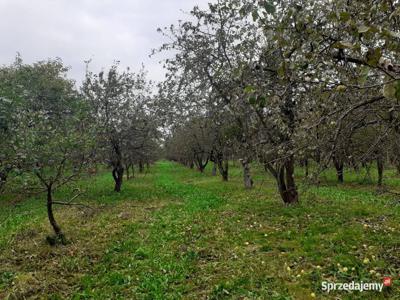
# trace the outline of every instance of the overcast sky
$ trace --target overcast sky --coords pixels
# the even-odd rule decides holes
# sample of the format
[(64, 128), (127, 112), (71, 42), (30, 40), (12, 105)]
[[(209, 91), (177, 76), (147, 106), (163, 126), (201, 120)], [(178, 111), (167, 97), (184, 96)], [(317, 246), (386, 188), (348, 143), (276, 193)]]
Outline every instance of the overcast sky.
[(23, 60), (28, 63), (49, 58), (60, 57), (71, 69), (70, 76), (80, 82), (84, 76), (85, 68), (84, 60), (92, 59), (91, 69), (96, 72), (102, 68), (110, 66), (114, 60), (119, 60), (122, 66), (130, 66), (135, 70), (139, 69), (143, 62), (149, 73), (149, 78), (156, 81), (162, 80), (164, 73), (161, 66), (158, 62), (163, 57), (157, 56), (152, 58), (148, 57), (152, 49), (158, 47), (165, 41), (160, 33), (155, 32), (157, 28), (167, 26), (178, 21), (187, 18), (186, 13), (195, 5), (205, 7), (210, 0), (0, 0), (0, 65), (12, 63), (17, 52), (21, 53)]

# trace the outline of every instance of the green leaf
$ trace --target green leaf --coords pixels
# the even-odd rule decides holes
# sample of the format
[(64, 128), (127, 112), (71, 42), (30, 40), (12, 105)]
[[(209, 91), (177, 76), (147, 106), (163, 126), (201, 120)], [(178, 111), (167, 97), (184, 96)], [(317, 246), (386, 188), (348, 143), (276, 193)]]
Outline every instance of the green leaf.
[(369, 49), (366, 56), (367, 61), (369, 65), (373, 66), (377, 66), (381, 57), (382, 57), (382, 50), (379, 48), (375, 48), (377, 49)]
[(360, 33), (364, 33), (368, 32), (371, 28), (370, 27), (365, 25), (362, 25), (358, 27), (358, 32)]
[(244, 92), (250, 94), (255, 92), (255, 88), (252, 86), (247, 86), (246, 88), (245, 86)]
[(265, 107), (267, 100), (268, 99), (264, 96), (260, 96), (259, 98), (258, 96), (258, 102), (260, 107)]
[(265, 1), (264, 3), (264, 7), (266, 11), (270, 14), (274, 14), (276, 10), (274, 5), (270, 2), (269, 1)]
[(257, 102), (257, 101), (256, 97), (251, 97), (249, 98), (249, 102), (251, 105), (255, 105)]
[(252, 13), (253, 21), (257, 21), (259, 17), (258, 11), (254, 10)]
[(347, 90), (347, 87), (344, 85), (338, 85), (336, 88), (337, 91), (339, 92), (343, 92)]
[(350, 20), (351, 16), (352, 15), (348, 12), (341, 12), (340, 15), (340, 20), (344, 22), (346, 22)]

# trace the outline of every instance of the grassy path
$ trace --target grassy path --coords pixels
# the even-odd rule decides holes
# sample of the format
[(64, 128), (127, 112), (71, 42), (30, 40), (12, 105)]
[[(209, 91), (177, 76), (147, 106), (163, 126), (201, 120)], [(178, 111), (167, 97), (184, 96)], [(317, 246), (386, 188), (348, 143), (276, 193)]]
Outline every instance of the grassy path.
[[(0, 250), (0, 296), (13, 295), (18, 299), (176, 299), (311, 299), (311, 292), (321, 299), (400, 299), (398, 284), (382, 293), (347, 294), (341, 293), (326, 295), (320, 289), (322, 280), (380, 282), (383, 275), (397, 276), (400, 271), (400, 263), (396, 251), (400, 244), (399, 235), (395, 234), (399, 228), (400, 214), (397, 207), (384, 205), (384, 199), (379, 198), (371, 192), (330, 186), (303, 191), (301, 205), (294, 207), (283, 207), (277, 197), (274, 185), (257, 173), (258, 186), (250, 192), (242, 188), (239, 169), (232, 168), (233, 177), (229, 183), (221, 183), (220, 178), (198, 173), (169, 162), (159, 162), (149, 173), (134, 180), (125, 182), (123, 192), (117, 195), (111, 191), (112, 182), (108, 174), (99, 176), (92, 183), (80, 182), (80, 186), (88, 188), (86, 202), (99, 208), (95, 212), (83, 211), (74, 208), (58, 210), (57, 215), (71, 242), (67, 247), (51, 248), (43, 242), (48, 226), (39, 201), (28, 202), (34, 209), (26, 211), (22, 205), (14, 216), (9, 216), (7, 226), (2, 229), (4, 250)], [(5, 213), (0, 213), (0, 219), (5, 217)]]

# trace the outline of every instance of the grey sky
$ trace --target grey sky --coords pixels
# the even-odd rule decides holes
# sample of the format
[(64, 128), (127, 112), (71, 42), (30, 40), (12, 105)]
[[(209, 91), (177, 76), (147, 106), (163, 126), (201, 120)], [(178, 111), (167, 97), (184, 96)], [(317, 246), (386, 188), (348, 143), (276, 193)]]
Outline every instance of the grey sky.
[(150, 50), (163, 44), (163, 37), (156, 32), (156, 28), (166, 26), (188, 17), (182, 10), (188, 12), (194, 5), (205, 7), (210, 0), (0, 0), (0, 35), (1, 39), (0, 56), (0, 64), (8, 64), (12, 62), (16, 53), (20, 52), (24, 61), (28, 63), (49, 58), (61, 57), (64, 63), (72, 68), (70, 76), (80, 82), (83, 77), (85, 70), (84, 60), (92, 59), (91, 69), (96, 72), (102, 67), (109, 67), (114, 60), (120, 60), (122, 66), (130, 66), (135, 70), (139, 69), (142, 63), (146, 66), (150, 79), (158, 81), (162, 79), (164, 74), (161, 66), (158, 62), (162, 56), (149, 58)]

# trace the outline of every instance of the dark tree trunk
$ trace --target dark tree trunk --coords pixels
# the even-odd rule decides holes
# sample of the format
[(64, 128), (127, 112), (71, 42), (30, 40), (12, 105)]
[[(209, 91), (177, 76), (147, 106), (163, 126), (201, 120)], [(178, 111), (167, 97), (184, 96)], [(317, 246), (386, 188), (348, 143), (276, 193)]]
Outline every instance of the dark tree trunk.
[(119, 192), (121, 191), (121, 189), (123, 181), (124, 168), (123, 167), (120, 163), (115, 166), (114, 167), (112, 173), (115, 182), (115, 186), (114, 191)]
[(7, 171), (0, 171), (0, 191), (2, 190), (5, 185), (7, 181), (8, 173)]
[(218, 168), (223, 180), (224, 181), (228, 181), (228, 173), (229, 167), (228, 160), (219, 160), (218, 163)]
[(118, 142), (114, 142), (113, 146), (115, 153), (115, 157), (112, 164), (113, 169), (112, 171), (112, 175), (114, 179), (115, 184), (114, 191), (116, 192), (120, 192), (122, 187), (124, 171), (122, 156), (123, 158)]
[(317, 150), (316, 149), (315, 156), (315, 160), (319, 165), (321, 162), (321, 151)]
[(144, 171), (144, 166), (143, 161), (140, 160), (139, 163), (139, 173), (143, 173)]
[(150, 164), (147, 160), (146, 165), (147, 170), (151, 169), (150, 168)]
[(49, 221), (53, 229), (56, 236), (59, 237), (64, 238), (64, 236), (62, 232), (60, 227), (56, 221), (53, 212), (53, 208), (52, 189), (52, 185), (48, 185), (50, 186), (47, 186), (47, 212)]
[(245, 158), (240, 160), (241, 163), (243, 168), (243, 173), (244, 187), (247, 189), (251, 189), (253, 186), (253, 181), (251, 177), (250, 168), (250, 166), (248, 158)]
[(130, 169), (129, 171), (130, 166), (129, 165), (125, 165), (126, 173), (126, 177), (128, 181), (130, 178)]
[(364, 180), (370, 182), (372, 181), (370, 170), (371, 166), (367, 163), (363, 163), (363, 167), (365, 168), (366, 172), (366, 174)]
[(276, 179), (280, 195), (284, 203), (287, 205), (298, 203), (299, 199), (294, 177), (294, 157), (288, 157), (283, 164), (279, 165), (277, 169), (273, 168), (269, 163), (265, 164), (266, 169), (268, 169)]
[(190, 163), (190, 169), (194, 169), (194, 163), (192, 160)]
[(305, 159), (304, 161), (305, 173), (305, 174), (306, 179), (309, 175), (309, 163), (308, 159)]
[(213, 164), (212, 172), (212, 176), (216, 176), (217, 170), (217, 166), (215, 162)]
[(400, 163), (397, 163), (396, 166), (397, 171), (397, 175), (400, 175)]
[[(280, 180), (283, 184), (283, 188), (281, 189), (280, 190), (281, 196), (283, 200), (286, 204), (293, 204), (298, 202), (298, 195), (297, 188), (295, 184), (294, 173), (295, 168), (294, 167), (294, 158), (292, 157), (285, 162), (283, 169), (285, 174), (281, 174)], [(286, 185), (285, 182), (285, 178), (286, 180)]]
[(335, 168), (336, 168), (338, 182), (341, 183), (345, 182), (344, 181), (344, 163), (336, 158), (333, 159), (333, 160)]
[(204, 163), (202, 157), (198, 157), (195, 162), (196, 162), (197, 167), (200, 172), (203, 173), (204, 173), (204, 171), (209, 161), (209, 159), (208, 157)]
[(383, 180), (384, 164), (383, 159), (381, 155), (379, 155), (377, 159), (378, 178), (378, 186), (382, 186)]

